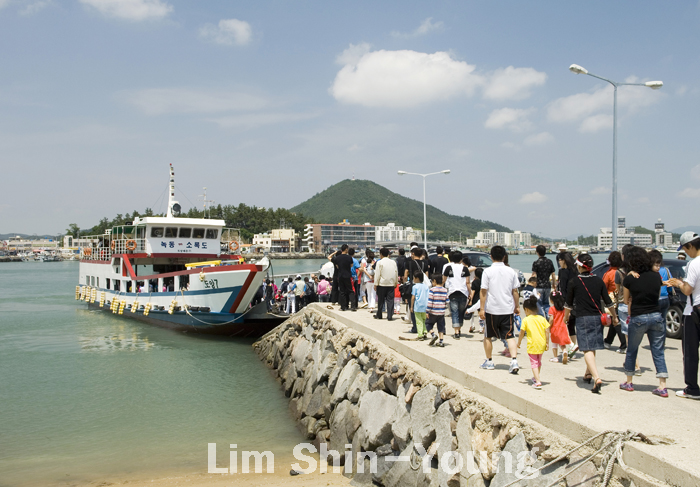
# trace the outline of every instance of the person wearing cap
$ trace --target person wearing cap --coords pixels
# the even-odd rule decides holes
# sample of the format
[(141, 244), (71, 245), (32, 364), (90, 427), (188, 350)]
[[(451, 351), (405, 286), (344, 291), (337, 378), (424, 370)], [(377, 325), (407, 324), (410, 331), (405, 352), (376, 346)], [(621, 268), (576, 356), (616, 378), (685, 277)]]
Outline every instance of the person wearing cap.
[(557, 266), (560, 267), (560, 261), (563, 260), (563, 255), (568, 252), (568, 248), (566, 244), (564, 243), (563, 243), (558, 246), (558, 252), (559, 252), (557, 256)]
[(600, 306), (601, 299), (612, 316), (613, 324), (617, 325), (618, 321), (614, 307), (605, 284), (601, 278), (592, 274), (593, 260), (589, 254), (583, 253), (577, 257), (576, 264), (579, 274), (571, 278), (568, 284), (564, 320), (568, 324), (572, 310), (575, 306), (576, 314), (576, 333), (580, 350), (584, 352), (584, 359), (587, 365), (583, 380), (588, 383), (594, 381), (593, 393), (600, 393), (603, 382), (599, 376), (596, 364), (596, 351), (604, 349), (603, 329), (601, 319), (604, 314)]
[(700, 388), (698, 384), (698, 365), (699, 357), (698, 350), (700, 346), (700, 317), (695, 307), (700, 305), (700, 259), (696, 258), (700, 253), (700, 237), (691, 231), (686, 231), (681, 236), (678, 251), (682, 250), (693, 260), (687, 265), (686, 277), (682, 280), (675, 278), (669, 280), (668, 284), (679, 288), (688, 298), (684, 312), (684, 321), (682, 341), (685, 389), (675, 392), (678, 397), (700, 400)]
[(685, 261), (686, 260), (686, 256), (685, 252), (682, 252), (682, 251), (677, 254), (677, 259)]

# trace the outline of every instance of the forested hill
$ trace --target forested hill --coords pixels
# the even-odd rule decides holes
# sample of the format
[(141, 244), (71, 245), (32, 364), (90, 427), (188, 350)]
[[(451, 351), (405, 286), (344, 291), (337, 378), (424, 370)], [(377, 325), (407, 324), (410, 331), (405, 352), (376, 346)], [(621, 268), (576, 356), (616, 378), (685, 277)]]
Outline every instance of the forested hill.
[[(338, 223), (347, 218), (353, 225), (368, 222), (374, 225), (383, 225), (392, 222), (399, 226), (409, 226), (422, 230), (423, 226), (423, 203), (397, 194), (371, 181), (365, 180), (344, 180), (330, 187), (306, 201), (292, 208), (291, 211), (323, 223)], [(461, 231), (463, 237), (474, 237), (477, 231), (488, 229), (495, 229), (499, 231), (512, 231), (503, 225), (466, 216), (451, 215), (428, 204), (427, 211), (427, 224), (429, 239), (458, 239)], [(433, 190), (432, 195), (438, 194)]]

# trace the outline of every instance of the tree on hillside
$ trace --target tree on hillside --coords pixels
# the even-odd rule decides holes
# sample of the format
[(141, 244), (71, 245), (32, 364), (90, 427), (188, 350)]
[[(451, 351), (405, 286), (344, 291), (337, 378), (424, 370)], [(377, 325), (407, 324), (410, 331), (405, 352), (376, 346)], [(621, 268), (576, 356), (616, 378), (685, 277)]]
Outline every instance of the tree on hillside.
[(67, 229), (65, 234), (73, 236), (73, 238), (78, 238), (78, 237), (80, 233), (80, 229), (77, 224), (73, 223), (71, 223)]

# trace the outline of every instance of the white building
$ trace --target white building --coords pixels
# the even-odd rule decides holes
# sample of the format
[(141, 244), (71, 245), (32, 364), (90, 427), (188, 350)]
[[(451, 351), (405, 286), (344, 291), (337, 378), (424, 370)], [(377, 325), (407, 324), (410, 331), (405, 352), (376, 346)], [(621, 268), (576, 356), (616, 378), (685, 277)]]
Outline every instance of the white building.
[(655, 246), (660, 247), (673, 248), (673, 237), (672, 233), (665, 231), (665, 225), (659, 218), (655, 226)]
[(269, 251), (271, 247), (271, 241), (272, 239), (270, 233), (265, 232), (261, 234), (254, 234), (252, 243), (252, 247), (253, 251), (262, 251), (266, 250)]
[[(625, 245), (630, 244), (642, 247), (652, 247), (652, 236), (648, 234), (636, 234), (633, 229), (619, 227), (618, 229), (617, 241), (618, 249)], [(612, 248), (612, 232), (609, 227), (600, 229), (600, 233), (598, 235), (598, 247), (606, 249)]]
[(262, 250), (268, 250), (272, 252), (296, 252), (298, 236), (294, 229), (289, 228), (287, 229), (273, 229), (270, 233), (256, 234), (254, 235), (252, 245), (253, 250), (259, 249)]
[(526, 247), (530, 247), (532, 244), (531, 234), (518, 231), (512, 233), (506, 232), (498, 232), (491, 228), (490, 230), (478, 232), (476, 238), (467, 240), (467, 246), (472, 247), (487, 247), (495, 245), (500, 245), (509, 248)]
[(418, 230), (415, 230), (411, 227), (396, 226), (395, 223), (389, 223), (385, 226), (375, 226), (375, 242), (378, 244), (382, 242), (407, 241), (418, 241), (422, 240), (422, 232)]

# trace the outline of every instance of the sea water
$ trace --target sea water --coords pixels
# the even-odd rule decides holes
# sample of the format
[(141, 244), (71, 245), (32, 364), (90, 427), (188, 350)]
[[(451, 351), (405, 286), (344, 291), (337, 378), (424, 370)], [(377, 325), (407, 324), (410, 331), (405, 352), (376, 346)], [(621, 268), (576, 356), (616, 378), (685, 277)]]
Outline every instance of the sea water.
[(180, 333), (137, 322), (101, 310), (89, 311), (86, 304), (73, 298), (79, 270), (76, 262), (40, 263), (0, 263), (0, 486), (75, 485), (107, 479), (151, 478), (189, 473), (207, 473), (207, 443), (216, 443), (220, 466), (228, 466), (229, 444), (238, 444), (238, 451), (273, 451), (276, 459), (291, 457), (294, 445), (303, 440), (289, 412), (286, 398), (267, 368), (252, 351), (253, 340), (231, 339)]
[[(231, 339), (180, 333), (141, 323), (100, 310), (88, 311), (85, 303), (73, 299), (78, 273), (78, 262), (39, 263), (0, 263), (0, 486), (78, 485), (108, 479), (150, 478), (207, 471), (207, 444), (217, 443), (218, 466), (227, 466), (229, 445), (235, 443), (239, 451), (273, 451), (278, 469), (289, 466), (276, 460), (290, 458), (295, 444), (304, 441), (289, 413), (287, 401), (273, 377), (252, 351), (252, 340)], [(326, 259), (275, 260), (273, 270), (275, 274), (319, 271)], [(535, 255), (512, 255), (509, 264), (529, 275)], [(604, 262), (606, 255), (595, 254), (595, 263)]]

